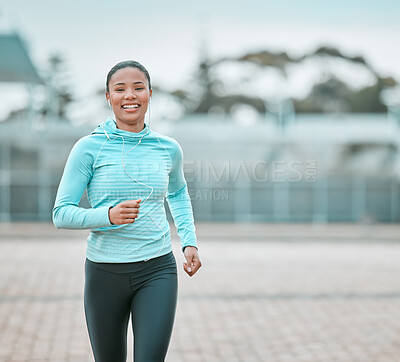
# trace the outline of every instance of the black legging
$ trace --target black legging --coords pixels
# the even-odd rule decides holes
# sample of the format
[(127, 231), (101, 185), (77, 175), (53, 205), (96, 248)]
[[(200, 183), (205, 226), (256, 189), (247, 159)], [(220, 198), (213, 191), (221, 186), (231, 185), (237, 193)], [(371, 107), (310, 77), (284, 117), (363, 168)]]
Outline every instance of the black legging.
[(94, 356), (96, 362), (125, 362), (127, 355), (127, 332), (129, 317), (132, 312), (132, 324), (134, 339), (134, 362), (160, 362), (164, 361), (168, 348), (174, 323), (177, 299), (177, 274), (175, 255), (171, 253), (145, 261), (126, 263), (97, 263), (86, 259), (85, 266), (85, 280), (84, 301), (86, 321)]

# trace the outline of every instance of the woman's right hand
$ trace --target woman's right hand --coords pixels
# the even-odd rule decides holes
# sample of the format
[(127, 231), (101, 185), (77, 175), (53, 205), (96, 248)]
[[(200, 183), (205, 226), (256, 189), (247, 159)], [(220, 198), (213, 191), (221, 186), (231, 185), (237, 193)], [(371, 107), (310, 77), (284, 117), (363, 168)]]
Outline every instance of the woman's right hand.
[(123, 224), (133, 223), (138, 216), (140, 205), (141, 199), (136, 200), (130, 200), (122, 202), (113, 207), (109, 208), (109, 219), (112, 224), (120, 225)]

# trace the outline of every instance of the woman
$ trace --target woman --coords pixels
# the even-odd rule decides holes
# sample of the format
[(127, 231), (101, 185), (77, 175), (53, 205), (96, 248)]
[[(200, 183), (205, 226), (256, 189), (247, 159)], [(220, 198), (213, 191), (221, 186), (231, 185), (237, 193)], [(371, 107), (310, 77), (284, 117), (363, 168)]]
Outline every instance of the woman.
[[(198, 253), (192, 209), (182, 166), (183, 157), (181, 148), (175, 140), (151, 130), (144, 120), (152, 94), (149, 72), (137, 61), (124, 61), (114, 66), (108, 74), (106, 82), (106, 97), (115, 116), (98, 125), (93, 132), (77, 141), (69, 155), (59, 187), (53, 211), (53, 222), (57, 228), (80, 229), (91, 228), (86, 250), (84, 299), (86, 321), (93, 352), (96, 362), (113, 362), (126, 361), (127, 330), (129, 318), (131, 313), (134, 338), (134, 362), (157, 362), (164, 361), (170, 341), (175, 315), (177, 296), (177, 276), (176, 261), (172, 251), (170, 232), (164, 207), (164, 198), (166, 198), (178, 232), (186, 261), (183, 265), (183, 270), (192, 277), (201, 266)], [(86, 187), (91, 208), (85, 209), (77, 206)]]

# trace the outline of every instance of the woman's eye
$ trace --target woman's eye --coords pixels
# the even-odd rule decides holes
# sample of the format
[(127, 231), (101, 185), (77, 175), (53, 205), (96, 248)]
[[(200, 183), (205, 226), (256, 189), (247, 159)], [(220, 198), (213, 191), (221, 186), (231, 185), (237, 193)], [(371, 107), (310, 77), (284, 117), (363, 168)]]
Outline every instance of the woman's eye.
[(118, 88), (118, 89), (115, 90), (117, 91), (123, 91), (123, 89), (122, 88)]
[(136, 90), (143, 90), (145, 88), (136, 88)]

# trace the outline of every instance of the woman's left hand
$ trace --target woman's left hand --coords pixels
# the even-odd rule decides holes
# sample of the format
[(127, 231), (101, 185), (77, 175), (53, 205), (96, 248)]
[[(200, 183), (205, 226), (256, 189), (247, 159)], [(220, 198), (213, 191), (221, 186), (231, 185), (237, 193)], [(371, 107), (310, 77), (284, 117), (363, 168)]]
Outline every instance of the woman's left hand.
[(189, 276), (193, 276), (198, 270), (202, 265), (202, 264), (199, 257), (197, 248), (193, 246), (186, 246), (184, 250), (184, 255), (186, 259), (186, 264), (184, 261), (183, 266), (184, 270)]

